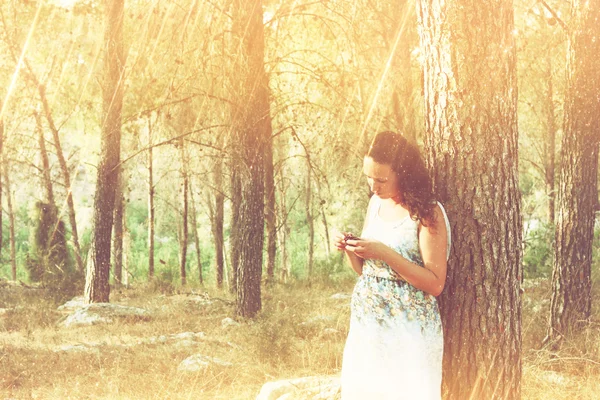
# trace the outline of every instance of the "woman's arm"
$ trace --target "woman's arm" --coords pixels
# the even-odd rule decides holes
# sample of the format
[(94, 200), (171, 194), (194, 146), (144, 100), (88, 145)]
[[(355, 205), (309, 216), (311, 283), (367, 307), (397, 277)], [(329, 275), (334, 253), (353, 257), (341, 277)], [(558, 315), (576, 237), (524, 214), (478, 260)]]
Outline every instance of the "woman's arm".
[(419, 235), (419, 242), (424, 268), (408, 260), (391, 248), (380, 242), (365, 240), (349, 241), (350, 246), (345, 250), (354, 252), (356, 256), (363, 258), (373, 258), (382, 260), (387, 264), (404, 279), (413, 286), (434, 296), (440, 295), (445, 285), (447, 265), (446, 259), (447, 243), (447, 231), (444, 216), (438, 206), (435, 212), (435, 224), (431, 227), (421, 227)]

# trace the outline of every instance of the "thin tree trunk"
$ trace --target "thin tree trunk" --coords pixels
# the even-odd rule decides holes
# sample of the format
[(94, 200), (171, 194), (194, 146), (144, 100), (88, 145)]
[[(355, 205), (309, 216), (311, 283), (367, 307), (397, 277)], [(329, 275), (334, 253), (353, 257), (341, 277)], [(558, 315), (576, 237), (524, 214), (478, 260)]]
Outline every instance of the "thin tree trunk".
[(547, 84), (546, 89), (546, 98), (544, 102), (544, 106), (546, 117), (545, 153), (545, 169), (546, 191), (548, 199), (547, 217), (550, 224), (554, 225), (555, 205), (555, 168), (556, 138), (556, 133), (555, 110), (553, 96), (554, 96), (553, 89), (552, 58), (552, 54), (548, 53), (546, 59), (547, 71), (546, 80)]
[(242, 203), (241, 180), (236, 166), (232, 166), (231, 177), (231, 211), (230, 234), (230, 241), (231, 275), (229, 290), (233, 293), (237, 292), (238, 278), (239, 274), (241, 230), (243, 226), (240, 219)]
[(221, 191), (223, 186), (223, 163), (222, 159), (215, 160), (213, 178), (214, 184), (217, 190), (214, 196), (214, 208), (212, 205), (212, 199), (209, 199), (209, 204), (211, 204), (211, 228), (215, 245), (216, 277), (217, 286), (220, 290), (223, 286), (225, 266), (224, 229), (224, 203), (225, 197), (223, 192)]
[(124, 192), (123, 188), (124, 184), (123, 174), (123, 170), (119, 171), (118, 185), (116, 189), (114, 219), (113, 257), (113, 263), (114, 267), (113, 274), (114, 281), (116, 286), (121, 286), (122, 282), (123, 256), (123, 242), (124, 220), (125, 215), (124, 208)]
[(330, 238), (329, 229), (324, 206), (321, 206), (321, 214), (326, 240), (326, 252), (327, 256), (330, 256), (331, 252), (330, 242)]
[(11, 265), (11, 276), (13, 281), (16, 281), (17, 277), (16, 252), (15, 224), (15, 218), (13, 206), (11, 188), (9, 176), (9, 163), (6, 158), (4, 161), (4, 178), (7, 202), (7, 208), (9, 220), (10, 249)]
[(287, 239), (289, 232), (289, 228), (287, 222), (287, 199), (286, 201), (287, 193), (284, 177), (281, 168), (280, 170), (280, 180), (281, 184), (279, 185), (280, 191), (280, 200), (281, 208), (280, 206), (281, 213), (280, 217), (281, 225), (279, 232), (280, 232), (280, 246), (282, 258), (281, 260), (280, 277), (281, 282), (286, 283), (289, 276), (288, 256)]
[(181, 284), (186, 286), (186, 264), (187, 258), (188, 236), (188, 208), (189, 204), (188, 197), (189, 196), (188, 191), (189, 187), (187, 167), (187, 159), (185, 149), (185, 142), (182, 137), (179, 144), (180, 146), (182, 168), (181, 172), (182, 178), (182, 233), (180, 245), (180, 268)]
[(244, 317), (254, 317), (262, 307), (261, 294), (261, 281), (263, 256), (265, 193), (264, 150), (272, 133), (269, 98), (269, 84), (264, 67), (264, 40), (263, 9), (261, 0), (234, 0), (233, 31), (235, 41), (240, 51), (236, 68), (240, 76), (236, 90), (237, 96), (235, 100), (233, 125), (239, 139), (239, 145), (235, 147), (236, 161), (235, 168), (239, 175), (241, 185), (242, 203), (240, 209), (238, 245), (239, 249), (239, 263), (236, 310), (238, 314)]
[(123, 12), (124, 0), (106, 0), (104, 13), (105, 27), (104, 45), (105, 49), (105, 62), (104, 67), (102, 127), (100, 160), (98, 168), (93, 217), (93, 235), (91, 247), (92, 254), (88, 259), (85, 293), (85, 299), (86, 303), (108, 302), (110, 293), (109, 279), (110, 265), (111, 241), (115, 196), (115, 189), (118, 183), (118, 173), (120, 159), (121, 127), (123, 95), (124, 58), (123, 53)]
[[(0, 173), (0, 259), (1, 255), (3, 246), (3, 229), (1, 229), (3, 226), (3, 209), (2, 205), (3, 185), (3, 175), (4, 174)], [(4, 158), (3, 148), (4, 142), (4, 124), (3, 120), (0, 115), (0, 169), (3, 164)], [(2, 102), (0, 102), (0, 111), (2, 108)]]
[(265, 144), (264, 156), (265, 170), (265, 211), (267, 238), (267, 282), (274, 282), (274, 273), (276, 258), (276, 242), (277, 240), (275, 186), (274, 177), (273, 152), (273, 139), (270, 134)]
[(201, 254), (200, 241), (198, 231), (197, 212), (194, 198), (192, 185), (190, 179), (189, 184), (190, 201), (191, 209), (191, 221), (196, 250), (196, 255), (198, 270), (198, 277), (201, 284), (203, 283), (203, 275), (201, 258)]
[(311, 209), (312, 197), (311, 167), (309, 163), (307, 169), (305, 193), (306, 194), (305, 201), (305, 211), (307, 223), (309, 231), (308, 250), (307, 271), (307, 275), (310, 280), (313, 275), (314, 253), (314, 220)]
[(147, 157), (148, 179), (148, 276), (150, 280), (154, 277), (155, 267), (154, 263), (155, 241), (155, 217), (154, 194), (155, 189), (153, 175), (153, 147), (152, 128), (151, 115), (148, 118), (148, 150)]
[[(71, 226), (71, 234), (77, 267), (79, 271), (84, 271), (84, 263), (81, 251), (76, 220), (76, 215), (71, 185), (71, 179), (69, 169), (63, 153), (60, 138), (59, 131), (55, 124), (47, 98), (45, 85), (40, 82), (34, 72), (30, 65), (26, 62), (29, 72), (28, 76), (37, 88), (43, 108), (45, 117), (51, 131), (61, 172), (63, 177), (66, 190), (66, 195), (69, 217), (69, 222)], [(41, 122), (38, 122), (40, 127), (41, 129)], [(36, 112), (36, 119), (39, 117)], [(51, 203), (54, 204), (53, 200)]]
[(42, 162), (42, 186), (44, 187), (46, 194), (46, 199), (47, 203), (53, 206), (55, 205), (53, 189), (50, 166), (45, 144), (45, 140), (42, 126), (40, 117), (38, 113), (34, 111), (34, 115), (36, 122), (36, 130), (38, 134), (38, 142), (40, 150), (40, 155)]
[(518, 156), (516, 57), (512, 1), (480, 2), (421, 0), (418, 6), (421, 42), (425, 58), (424, 73), (427, 160), (432, 174), (435, 191), (447, 210), (451, 222), (453, 242), (444, 292), (439, 298), (444, 331), (443, 385), (446, 399), (521, 399), (522, 350), (521, 330), (522, 226), (518, 180)]
[(558, 189), (558, 208), (556, 218), (555, 253), (552, 281), (551, 311), (548, 332), (545, 342), (557, 345), (564, 338), (581, 329), (591, 317), (591, 272), (595, 214), (597, 203), (598, 144), (600, 137), (599, 105), (600, 91), (600, 64), (598, 57), (600, 50), (600, 0), (582, 1), (578, 0), (572, 3), (572, 14), (567, 67), (567, 84), (561, 157), (561, 168)]

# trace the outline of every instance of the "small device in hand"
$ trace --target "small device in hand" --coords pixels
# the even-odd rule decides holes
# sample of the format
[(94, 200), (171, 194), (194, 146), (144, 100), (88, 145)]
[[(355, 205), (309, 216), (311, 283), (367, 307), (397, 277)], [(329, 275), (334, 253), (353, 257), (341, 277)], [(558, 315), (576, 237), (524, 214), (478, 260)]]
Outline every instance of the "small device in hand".
[(360, 238), (350, 233), (349, 233), (344, 236), (344, 241), (347, 245), (347, 241), (350, 240), (360, 240)]

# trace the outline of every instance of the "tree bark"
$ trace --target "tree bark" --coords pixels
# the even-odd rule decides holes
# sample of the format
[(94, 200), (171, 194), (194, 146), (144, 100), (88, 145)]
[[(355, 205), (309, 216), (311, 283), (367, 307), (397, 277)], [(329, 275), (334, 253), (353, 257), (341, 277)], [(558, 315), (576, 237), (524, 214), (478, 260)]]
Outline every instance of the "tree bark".
[[(236, 169), (240, 166), (232, 165), (231, 168), (231, 211), (230, 234), (230, 247), (231, 269), (231, 276), (229, 288), (230, 292), (234, 293), (237, 292), (238, 278), (239, 275), (241, 231), (243, 228), (242, 222), (240, 221), (241, 209), (243, 200), (242, 195), (240, 173)], [(232, 132), (233, 134), (237, 136), (237, 132)], [(232, 146), (236, 146), (238, 144), (232, 144)]]
[(154, 263), (155, 241), (155, 217), (154, 194), (155, 189), (153, 175), (153, 149), (152, 128), (151, 115), (148, 118), (148, 150), (147, 157), (148, 179), (148, 276), (150, 280), (154, 277), (155, 267)]
[(267, 238), (267, 282), (272, 283), (274, 280), (274, 273), (277, 249), (276, 245), (277, 239), (275, 185), (274, 178), (273, 151), (273, 139), (270, 134), (266, 141), (264, 150), (265, 186), (265, 211)]
[(9, 176), (9, 163), (7, 159), (4, 160), (4, 185), (6, 192), (7, 204), (7, 208), (9, 220), (9, 233), (10, 247), (11, 269), (11, 276), (13, 281), (16, 281), (17, 277), (16, 252), (15, 222), (15, 218), (13, 206), (11, 188)]
[(235, 44), (239, 44), (239, 53), (235, 69), (240, 76), (234, 108), (234, 130), (240, 140), (235, 148), (236, 160), (235, 167), (240, 179), (241, 192), (243, 201), (240, 208), (240, 215), (238, 227), (239, 265), (237, 289), (237, 313), (244, 317), (254, 317), (261, 308), (261, 280), (263, 255), (265, 192), (264, 182), (265, 176), (264, 149), (272, 133), (271, 126), (268, 79), (264, 67), (264, 33), (262, 0), (234, 0), (233, 32)]
[(311, 168), (310, 163), (307, 163), (307, 171), (305, 193), (305, 213), (308, 227), (309, 231), (308, 249), (307, 270), (307, 276), (310, 280), (313, 276), (314, 252), (314, 219), (312, 213), (312, 191)]
[(546, 132), (544, 144), (545, 162), (545, 171), (546, 191), (548, 200), (547, 217), (550, 224), (554, 225), (555, 219), (555, 164), (556, 142), (556, 133), (555, 110), (553, 96), (554, 96), (552, 66), (552, 55), (547, 53), (546, 62), (547, 69), (546, 80), (546, 98), (544, 104), (544, 108), (546, 119)]
[(123, 260), (123, 238), (125, 218), (124, 205), (124, 187), (123, 170), (119, 170), (118, 184), (116, 190), (115, 200), (114, 221), (113, 255), (113, 266), (114, 264), (113, 276), (114, 282), (116, 286), (121, 286), (122, 282)]
[(186, 272), (187, 253), (188, 241), (188, 209), (189, 203), (188, 199), (189, 195), (188, 191), (189, 187), (187, 164), (187, 160), (185, 148), (185, 142), (182, 137), (179, 144), (180, 148), (182, 168), (181, 172), (182, 184), (182, 232), (180, 246), (180, 273), (182, 286), (185, 286), (187, 281)]
[(223, 163), (222, 159), (216, 159), (214, 164), (213, 179), (216, 190), (214, 197), (214, 208), (212, 205), (212, 199), (209, 199), (211, 217), (211, 227), (215, 248), (216, 276), (217, 286), (220, 290), (223, 286), (223, 282), (225, 265), (224, 230), (224, 203), (225, 197), (223, 192), (221, 191), (223, 186)]
[(106, 0), (104, 9), (105, 31), (104, 41), (105, 51), (103, 93), (103, 103), (100, 162), (99, 162), (93, 213), (93, 235), (86, 277), (85, 298), (86, 303), (108, 302), (110, 293), (109, 278), (112, 228), (115, 197), (115, 189), (118, 183), (118, 174), (120, 155), (123, 91), (124, 62), (123, 47), (123, 12), (124, 0)]
[[(0, 170), (0, 257), (1, 259), (1, 255), (3, 246), (3, 229), (1, 229), (3, 226), (3, 211), (2, 207), (3, 183), (3, 175)], [(3, 119), (0, 115), (0, 169), (4, 162), (4, 124)], [(0, 102), (0, 111), (2, 108), (2, 102)]]
[(202, 268), (201, 255), (200, 240), (198, 232), (197, 211), (195, 202), (194, 198), (192, 185), (190, 179), (189, 184), (190, 203), (191, 211), (191, 221), (196, 250), (196, 255), (198, 270), (198, 277), (201, 284), (203, 283), (203, 273)]
[(513, 9), (511, 0), (477, 3), (458, 0), (421, 0), (418, 6), (421, 47), (424, 52), (424, 83), (427, 161), (438, 198), (446, 207), (451, 222), (453, 242), (445, 290), (439, 298), (444, 331), (443, 387), (446, 399), (520, 399), (520, 382), (522, 370), (521, 307), (522, 249), (522, 226), (517, 162), (518, 158), (516, 55), (513, 33), (514, 25)]
[(69, 220), (71, 227), (71, 233), (75, 255), (77, 267), (81, 272), (84, 268), (84, 264), (80, 246), (76, 219), (76, 215), (71, 185), (71, 179), (69, 169), (63, 153), (58, 129), (55, 125), (45, 93), (45, 87), (42, 85), (38, 85), (38, 89), (44, 110), (45, 115), (49, 125), (52, 134), (57, 156), (66, 188), (66, 197), (69, 214)]
[(42, 126), (40, 117), (38, 113), (34, 111), (34, 115), (36, 122), (36, 130), (38, 134), (38, 142), (40, 150), (40, 156), (42, 163), (42, 186), (44, 187), (46, 194), (46, 202), (55, 208), (55, 203), (52, 183), (50, 166), (47, 152), (45, 143), (45, 139)]
[(567, 84), (561, 157), (561, 166), (558, 189), (558, 208), (556, 218), (555, 249), (552, 283), (551, 311), (548, 332), (545, 342), (552, 342), (555, 346), (562, 339), (580, 329), (591, 317), (591, 280), (592, 248), (597, 197), (598, 144), (600, 137), (600, 102), (600, 80), (598, 55), (600, 51), (600, 0), (584, 1), (573, 1), (567, 65)]

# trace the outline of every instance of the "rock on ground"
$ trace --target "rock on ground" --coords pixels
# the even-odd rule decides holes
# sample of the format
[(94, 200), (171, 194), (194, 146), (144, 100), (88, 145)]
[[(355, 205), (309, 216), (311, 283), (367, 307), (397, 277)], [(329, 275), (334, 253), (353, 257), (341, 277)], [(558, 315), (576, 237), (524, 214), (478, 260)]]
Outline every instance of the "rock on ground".
[(340, 382), (340, 378), (336, 376), (316, 376), (314, 377), (305, 377), (265, 383), (262, 388), (256, 399), (257, 400), (329, 400), (335, 400), (340, 399), (341, 389)]
[(65, 327), (83, 326), (104, 323), (111, 323), (118, 318), (134, 318), (147, 319), (150, 317), (150, 313), (146, 310), (140, 308), (124, 306), (110, 303), (96, 303), (86, 305), (81, 308), (77, 309), (71, 314), (66, 317), (60, 324)]
[(227, 367), (233, 366), (233, 364), (219, 359), (207, 356), (200, 354), (196, 354), (189, 357), (181, 362), (178, 368), (179, 371), (190, 372), (194, 372), (203, 371), (207, 369), (212, 366)]

